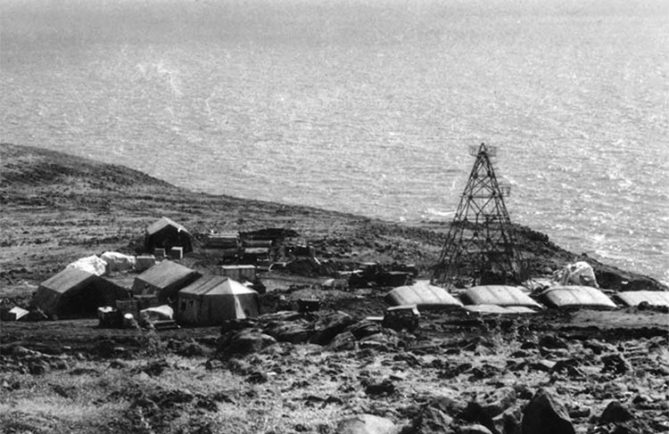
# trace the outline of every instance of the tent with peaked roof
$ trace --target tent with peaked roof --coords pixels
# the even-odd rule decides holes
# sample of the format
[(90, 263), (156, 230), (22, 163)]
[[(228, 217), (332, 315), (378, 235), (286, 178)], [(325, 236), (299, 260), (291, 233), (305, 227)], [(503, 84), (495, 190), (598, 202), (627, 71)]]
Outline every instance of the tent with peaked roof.
[(183, 253), (192, 252), (192, 236), (188, 230), (182, 225), (166, 217), (162, 217), (147, 227), (145, 237), (145, 247), (148, 252), (153, 252), (155, 248), (164, 248), (166, 252), (175, 247), (183, 247)]
[(177, 311), (177, 319), (184, 324), (199, 325), (220, 325), (224, 320), (254, 317), (258, 315), (258, 293), (251, 289), (235, 281), (224, 276), (211, 275), (202, 277), (179, 292)]
[(155, 295), (160, 302), (167, 302), (169, 299), (176, 300), (178, 291), (191, 283), (200, 277), (200, 273), (196, 271), (174, 262), (165, 260), (143, 272), (135, 278), (133, 285), (133, 293), (136, 295)]
[(98, 307), (109, 305), (114, 305), (116, 300), (126, 299), (130, 297), (129, 291), (97, 275), (75, 268), (67, 268), (41, 283), (33, 299), (33, 304), (49, 316), (54, 318), (90, 316), (95, 315)]

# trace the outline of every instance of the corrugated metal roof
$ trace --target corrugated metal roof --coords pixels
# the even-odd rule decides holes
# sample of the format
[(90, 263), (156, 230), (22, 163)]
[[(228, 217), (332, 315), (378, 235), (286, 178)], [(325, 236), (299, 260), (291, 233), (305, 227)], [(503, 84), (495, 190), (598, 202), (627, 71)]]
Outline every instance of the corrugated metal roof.
[(506, 307), (495, 305), (478, 304), (480, 305), (468, 305), (463, 307), (467, 310), (471, 312), (483, 314), (533, 314), (537, 312), (532, 309), (525, 306), (510, 306)]
[(137, 279), (159, 288), (163, 288), (192, 274), (197, 274), (196, 271), (174, 262), (166, 260), (150, 268), (136, 277)]
[(468, 304), (482, 305), (515, 306), (522, 306), (538, 308), (542, 306), (522, 291), (520, 287), (499, 285), (474, 286), (468, 289), (463, 296)]
[(616, 295), (626, 306), (636, 306), (643, 302), (647, 303), (654, 306), (669, 306), (669, 292), (659, 291), (627, 291), (616, 294)]
[(182, 225), (166, 217), (163, 217), (151, 224), (146, 228), (146, 232), (150, 235), (154, 234), (158, 232), (164, 228), (170, 226), (174, 227), (178, 230), (188, 233), (190, 232)]
[(40, 286), (62, 293), (91, 279), (95, 279), (97, 277), (93, 274), (76, 268), (67, 268), (60, 272), (43, 282), (42, 282)]
[(386, 296), (387, 300), (392, 304), (397, 305), (416, 305), (420, 307), (437, 307), (441, 306), (458, 307), (462, 306), (462, 303), (456, 299), (444, 289), (436, 286), (430, 285), (428, 281), (417, 281), (414, 285), (398, 287), (389, 292)]
[(208, 275), (202, 277), (186, 287), (179, 291), (180, 294), (201, 295), (207, 294), (212, 295), (217, 295), (228, 294), (235, 295), (255, 293), (256, 291), (245, 286), (240, 283), (228, 278), (229, 277), (214, 275)]
[(540, 296), (541, 300), (547, 304), (558, 308), (573, 307), (590, 307), (611, 309), (615, 309), (616, 305), (601, 291), (593, 287), (585, 286), (556, 286), (543, 291)]

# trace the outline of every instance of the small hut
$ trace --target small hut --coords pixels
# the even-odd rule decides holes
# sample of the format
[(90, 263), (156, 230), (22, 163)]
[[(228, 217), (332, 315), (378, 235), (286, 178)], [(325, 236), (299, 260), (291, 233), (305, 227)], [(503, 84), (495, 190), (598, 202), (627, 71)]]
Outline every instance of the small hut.
[(75, 268), (67, 268), (41, 283), (33, 299), (33, 304), (53, 319), (73, 317), (84, 317), (96, 315), (97, 308), (103, 306), (114, 306), (116, 301), (130, 298), (129, 291), (97, 275)]
[(199, 325), (220, 325), (224, 320), (254, 317), (258, 315), (258, 293), (235, 281), (224, 276), (210, 275), (201, 278), (179, 292), (177, 319), (184, 324)]
[(188, 230), (182, 225), (166, 217), (162, 217), (147, 227), (145, 237), (145, 250), (152, 253), (156, 248), (164, 249), (167, 254), (173, 247), (181, 247), (183, 254), (193, 251), (192, 240), (192, 236)]

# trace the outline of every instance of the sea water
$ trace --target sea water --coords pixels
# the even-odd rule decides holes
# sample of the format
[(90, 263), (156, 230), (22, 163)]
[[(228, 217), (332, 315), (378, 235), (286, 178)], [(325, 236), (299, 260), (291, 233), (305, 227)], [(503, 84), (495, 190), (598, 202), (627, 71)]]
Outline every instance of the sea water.
[(496, 168), (513, 190), (506, 203), (513, 220), (548, 234), (558, 245), (669, 282), (669, 2), (662, 0), (421, 0), (149, 0), (145, 1), (1, 0), (0, 5), (0, 140), (59, 150), (133, 168), (195, 190), (320, 207), (398, 221), (450, 220), (473, 162), (467, 148), (483, 141), (497, 147)]

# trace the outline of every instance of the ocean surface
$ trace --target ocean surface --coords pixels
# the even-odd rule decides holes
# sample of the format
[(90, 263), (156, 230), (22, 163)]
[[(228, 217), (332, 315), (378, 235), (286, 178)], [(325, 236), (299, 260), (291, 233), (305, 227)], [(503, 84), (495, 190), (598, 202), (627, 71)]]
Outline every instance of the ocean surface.
[(669, 282), (669, 2), (665, 0), (269, 0), (171, 1), (0, 0), (0, 140), (54, 149), (135, 168), (178, 185), (202, 191), (313, 206), (399, 221), (450, 220), (474, 159), (467, 154), (469, 146), (484, 142), (497, 147), (496, 167), (513, 189), (506, 203), (513, 220), (544, 232), (568, 249)]

